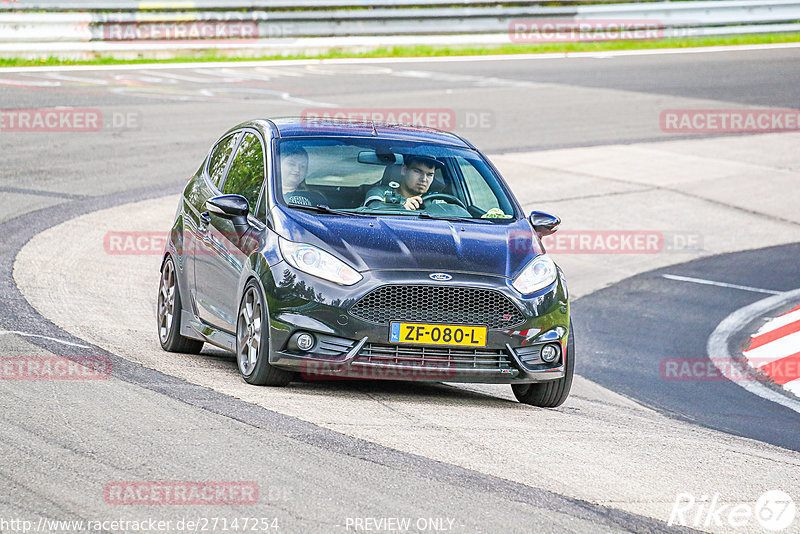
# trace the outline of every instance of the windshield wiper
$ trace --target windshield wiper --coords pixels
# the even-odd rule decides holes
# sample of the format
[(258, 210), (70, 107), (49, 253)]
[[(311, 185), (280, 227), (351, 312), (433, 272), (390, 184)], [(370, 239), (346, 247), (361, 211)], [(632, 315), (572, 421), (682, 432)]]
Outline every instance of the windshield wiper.
[(288, 203), (289, 207), (296, 208), (305, 209), (321, 213), (342, 215), (349, 216), (356, 216), (363, 217), (369, 215), (354, 212), (335, 209), (323, 204), (314, 206), (295, 203)]
[[(455, 216), (445, 216), (433, 215), (426, 211), (397, 209), (392, 210), (375, 208), (363, 208), (358, 212), (349, 212), (349, 213), (361, 215), (386, 216), (408, 216), (432, 220), (442, 220), (458, 222), (482, 223), (487, 223), (492, 224), (493, 219), (475, 218)], [(498, 219), (501, 220), (509, 220), (507, 219)]]
[(487, 219), (462, 217), (458, 216), (444, 216), (432, 215), (425, 211), (418, 211), (418, 217), (420, 218), (436, 220), (441, 220), (461, 222), (471, 222), (484, 223), (491, 222)]

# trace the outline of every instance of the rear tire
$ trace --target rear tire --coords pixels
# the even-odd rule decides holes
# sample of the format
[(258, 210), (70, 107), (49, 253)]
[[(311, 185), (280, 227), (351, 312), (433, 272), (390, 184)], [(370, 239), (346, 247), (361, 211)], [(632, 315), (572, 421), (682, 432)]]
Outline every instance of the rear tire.
[(177, 273), (172, 258), (168, 257), (164, 263), (159, 288), (157, 311), (157, 318), (159, 338), (162, 348), (167, 351), (172, 352), (199, 354), (203, 348), (204, 342), (186, 337), (180, 334), (181, 327), (182, 304), (177, 277)]
[(238, 314), (237, 325), (236, 346), (237, 364), (242, 377), (246, 382), (254, 385), (285, 386), (289, 384), (294, 377), (294, 373), (272, 366), (269, 362), (269, 323), (267, 310), (264, 297), (259, 286), (255, 281), (251, 280), (245, 287)]
[(571, 319), (567, 347), (564, 355), (565, 367), (565, 374), (562, 378), (547, 382), (527, 384), (512, 384), (512, 391), (519, 402), (539, 407), (554, 408), (563, 404), (568, 397), (573, 379), (575, 358), (574, 339)]

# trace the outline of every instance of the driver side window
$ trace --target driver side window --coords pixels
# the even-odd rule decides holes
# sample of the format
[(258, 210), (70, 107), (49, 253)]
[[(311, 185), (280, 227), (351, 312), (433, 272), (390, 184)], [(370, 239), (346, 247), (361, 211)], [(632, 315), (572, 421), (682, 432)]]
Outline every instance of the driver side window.
[(264, 153), (261, 142), (255, 134), (247, 133), (241, 143), (232, 162), (222, 190), (222, 194), (237, 194), (246, 198), (250, 207), (250, 212), (255, 216), (256, 206), (265, 177)]

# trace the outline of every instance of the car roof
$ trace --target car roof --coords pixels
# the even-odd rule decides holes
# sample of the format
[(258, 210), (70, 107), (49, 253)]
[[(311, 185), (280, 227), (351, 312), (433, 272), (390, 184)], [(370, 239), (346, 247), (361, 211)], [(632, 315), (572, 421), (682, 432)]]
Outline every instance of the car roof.
[(376, 121), (352, 119), (284, 117), (265, 120), (273, 125), (278, 137), (282, 138), (303, 137), (371, 137), (421, 142), (431, 142), (466, 148), (475, 149), (469, 142), (455, 134), (431, 128), (397, 124), (389, 124)]

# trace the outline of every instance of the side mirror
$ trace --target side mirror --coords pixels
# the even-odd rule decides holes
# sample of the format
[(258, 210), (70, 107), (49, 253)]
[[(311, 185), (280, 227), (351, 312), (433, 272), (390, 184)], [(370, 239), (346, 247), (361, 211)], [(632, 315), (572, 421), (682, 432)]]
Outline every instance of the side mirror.
[(208, 199), (205, 204), (209, 213), (225, 218), (232, 219), (243, 217), (246, 218), (249, 212), (249, 203), (243, 196), (230, 194), (228, 195), (221, 195)]
[(530, 214), (529, 219), (536, 232), (542, 236), (546, 236), (554, 233), (561, 222), (561, 218), (544, 212), (534, 211)]

